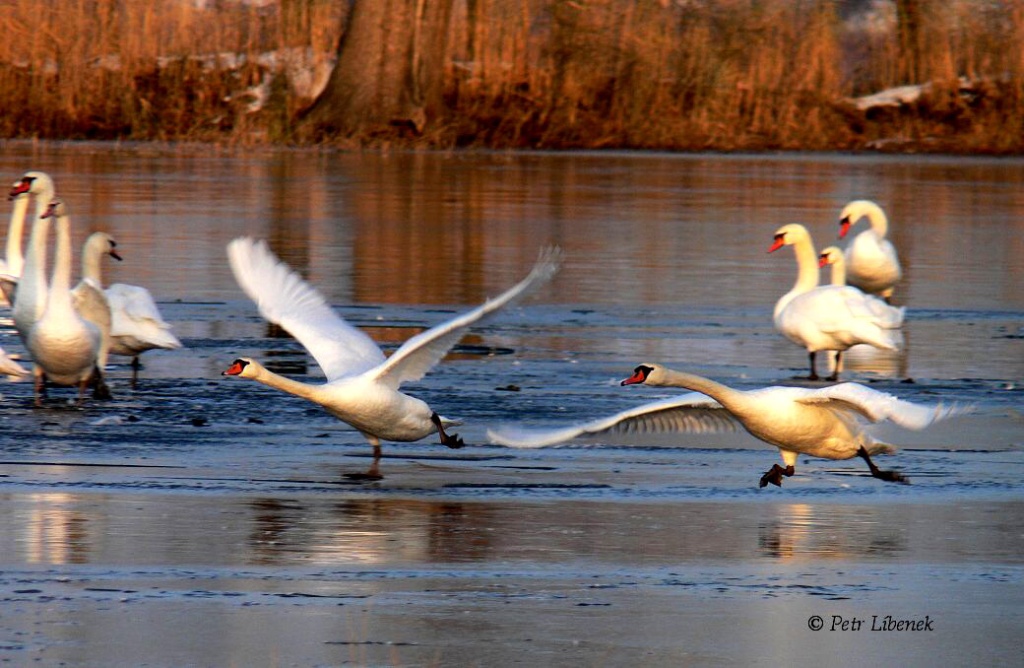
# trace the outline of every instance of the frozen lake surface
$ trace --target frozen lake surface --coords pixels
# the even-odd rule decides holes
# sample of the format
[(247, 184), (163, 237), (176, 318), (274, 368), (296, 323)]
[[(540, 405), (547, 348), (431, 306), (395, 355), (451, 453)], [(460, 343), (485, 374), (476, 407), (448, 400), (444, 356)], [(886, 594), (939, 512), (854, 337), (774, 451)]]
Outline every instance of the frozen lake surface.
[[(11, 182), (28, 168), (48, 171), (71, 210), (78, 243), (94, 228), (112, 232), (126, 261), (107, 268), (108, 280), (147, 286), (186, 348), (147, 353), (137, 387), (123, 358), (109, 369), (115, 400), (70, 407), (71, 389), (53, 389), (44, 409), (33, 409), (31, 382), (4, 383), (0, 408), (0, 661), (79, 665), (506, 665), (521, 661), (551, 665), (731, 665), (753, 661), (933, 664), (935, 655), (963, 664), (1019, 661), (1024, 543), (1024, 292), (1024, 161), (983, 159), (593, 154), (324, 154), (288, 151), (245, 154), (142, 146), (7, 144), (0, 163)], [(791, 251), (765, 254), (776, 228), (792, 221), (807, 224), (819, 247), (835, 243), (838, 213), (846, 200), (872, 198), (886, 207), (907, 274), (894, 299), (907, 307), (906, 352), (850, 351), (846, 376), (913, 401), (972, 403), (975, 412), (923, 432), (879, 431), (902, 451), (878, 462), (912, 478), (908, 487), (871, 479), (861, 461), (803, 460), (781, 489), (757, 489), (758, 478), (779, 459), (776, 450), (743, 434), (662, 436), (632, 441), (602, 439), (527, 452), (487, 444), (486, 428), (505, 422), (551, 427), (605, 415), (674, 392), (617, 385), (640, 362), (657, 361), (744, 388), (801, 382), (807, 355), (772, 329), (771, 308), (796, 277)], [(296, 342), (263, 321), (235, 284), (223, 255), (226, 242), (241, 234), (261, 237), (326, 295), (338, 312), (391, 350), (407, 338), (505, 289), (526, 273), (541, 245), (555, 242), (565, 250), (565, 268), (548, 288), (472, 332), (446, 361), (408, 390), (447, 416), (462, 419), (467, 448), (453, 452), (429, 439), (413, 444), (385, 443), (381, 482), (359, 483), (344, 476), (370, 466), (370, 448), (358, 433), (309, 403), (221, 373), (237, 356), (253, 356), (286, 375), (313, 382), (322, 375)], [(937, 632), (905, 634), (829, 631), (834, 617), (873, 619), (932, 617)], [(8, 324), (1, 340), (7, 352), (24, 353)], [(820, 633), (807, 627), (815, 614), (827, 622)]]

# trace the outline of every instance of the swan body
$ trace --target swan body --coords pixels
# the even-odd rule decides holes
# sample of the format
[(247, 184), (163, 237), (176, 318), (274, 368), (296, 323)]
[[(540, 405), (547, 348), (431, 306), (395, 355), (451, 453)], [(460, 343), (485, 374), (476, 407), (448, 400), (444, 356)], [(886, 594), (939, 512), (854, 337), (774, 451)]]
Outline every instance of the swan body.
[[(819, 266), (823, 268), (827, 265), (831, 267), (830, 281), (831, 285), (840, 286), (846, 286), (845, 256), (843, 252), (838, 246), (830, 246), (822, 250), (820, 255)], [(897, 328), (902, 326), (905, 315), (905, 307), (895, 307), (882, 300), (868, 297), (864, 300), (868, 308), (883, 322), (887, 328)]]
[[(838, 355), (854, 345), (864, 343), (885, 350), (899, 350), (902, 338), (898, 330), (899, 325), (878, 313), (878, 299), (850, 286), (819, 286), (819, 260), (808, 232), (801, 224), (790, 224), (779, 228), (774, 235), (774, 242), (767, 252), (772, 252), (784, 246), (793, 246), (798, 264), (798, 276), (793, 288), (779, 299), (774, 309), (773, 318), (776, 327), (782, 334), (808, 351), (810, 366), (810, 379), (816, 380), (815, 356), (818, 351), (836, 351)], [(839, 367), (837, 360), (836, 371), (828, 379), (836, 380)]]
[(99, 288), (109, 306), (110, 316), (109, 354), (133, 357), (132, 365), (136, 372), (139, 366), (138, 355), (153, 349), (177, 349), (182, 347), (180, 340), (172, 333), (171, 327), (163, 318), (150, 292), (141, 286), (116, 283), (103, 289), (101, 260), (106, 255), (118, 260), (122, 259), (116, 250), (117, 244), (106, 232), (94, 232), (87, 240), (83, 249), (82, 264), (83, 283), (87, 282)]
[(98, 327), (81, 316), (74, 307), (70, 286), (71, 264), (71, 245), (70, 222), (63, 202), (54, 201), (44, 217), (56, 216), (57, 220), (54, 268), (46, 302), (42, 314), (29, 331), (27, 346), (35, 363), (36, 391), (36, 404), (40, 403), (43, 376), (55, 384), (79, 386), (79, 402), (90, 380), (98, 376), (97, 361), (103, 338)]
[(773, 466), (760, 480), (761, 488), (771, 483), (781, 487), (781, 476), (793, 476), (798, 455), (803, 454), (833, 460), (843, 460), (858, 456), (866, 460), (873, 476), (892, 482), (907, 482), (902, 475), (892, 471), (879, 471), (869, 455), (893, 453), (893, 447), (874, 439), (865, 429), (864, 423), (887, 420), (906, 428), (920, 430), (935, 422), (963, 412), (956, 406), (926, 406), (912, 403), (856, 383), (843, 383), (817, 389), (775, 386), (746, 391), (738, 390), (700, 376), (670, 369), (657, 364), (646, 363), (636, 367), (632, 376), (622, 381), (622, 385), (640, 384), (686, 388), (695, 392), (648, 404), (588, 423), (555, 430), (527, 430), (513, 427), (488, 431), (491, 442), (514, 447), (532, 448), (558, 444), (584, 434), (686, 431), (699, 433), (732, 430), (740, 426), (757, 438), (778, 448), (786, 467)]
[(888, 218), (880, 206), (870, 200), (856, 200), (847, 204), (840, 213), (840, 238), (845, 237), (851, 227), (864, 217), (868, 218), (871, 228), (856, 235), (849, 244), (845, 252), (848, 284), (859, 288), (867, 293), (876, 294), (887, 300), (891, 298), (895, 286), (903, 274), (895, 247), (886, 237), (888, 229)]
[(462, 439), (445, 433), (445, 427), (459, 423), (439, 416), (424, 401), (398, 391), (402, 383), (421, 379), (462, 338), (467, 328), (548, 282), (558, 270), (560, 259), (557, 250), (544, 251), (527, 277), (509, 290), (470, 311), (412, 337), (387, 358), (371, 338), (338, 316), (319, 293), (271, 252), (265, 242), (242, 237), (232, 241), (227, 248), (230, 265), (238, 283), (268, 321), (280, 325), (302, 343), (324, 372), (327, 382), (319, 385), (300, 382), (275, 374), (251, 358), (238, 358), (223, 374), (248, 378), (319, 404), (332, 415), (358, 429), (373, 447), (375, 462), (380, 456), (380, 440), (412, 442), (437, 432), (443, 445), (462, 447)]
[(47, 302), (46, 251), (50, 222), (44, 215), (55, 195), (53, 180), (45, 172), (31, 171), (25, 174), (14, 186), (10, 192), (12, 198), (27, 192), (34, 198), (35, 212), (21, 277), (18, 279), (12, 313), (16, 329), (26, 347), (29, 333), (32, 327), (42, 314)]

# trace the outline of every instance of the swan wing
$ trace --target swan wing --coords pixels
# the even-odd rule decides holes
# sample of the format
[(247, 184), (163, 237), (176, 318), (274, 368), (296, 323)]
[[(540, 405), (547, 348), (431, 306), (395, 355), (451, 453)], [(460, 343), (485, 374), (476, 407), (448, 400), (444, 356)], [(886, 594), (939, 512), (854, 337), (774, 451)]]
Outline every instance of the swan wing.
[(94, 280), (86, 278), (81, 280), (71, 292), (73, 307), (80, 316), (102, 328), (109, 329), (111, 320), (111, 314), (109, 302), (101, 287)]
[(378, 345), (368, 336), (338, 316), (318, 292), (271, 252), (264, 241), (241, 236), (228, 243), (227, 251), (230, 266), (240, 287), (256, 304), (261, 315), (269, 321), (282, 327), (298, 340), (314, 358), (330, 381), (362, 373), (382, 363), (385, 358)]
[(377, 372), (377, 380), (395, 389), (404, 382), (418, 380), (440, 361), (449, 350), (462, 338), (466, 329), (545, 284), (557, 273), (561, 263), (561, 250), (555, 247), (541, 249), (538, 259), (530, 273), (521, 282), (497, 297), (488, 300), (478, 307), (459, 316), (429, 329), (405, 341), (387, 360)]
[(130, 319), (138, 321), (149, 320), (166, 325), (151, 294), (147, 289), (143, 287), (117, 283), (109, 286), (105, 291), (112, 308), (120, 311)]
[(18, 285), (19, 277), (8, 274), (0, 275), (0, 290), (9, 304), (13, 307), (15, 303), (15, 297)]
[(16, 361), (8, 356), (6, 352), (0, 347), (0, 374), (12, 376), (17, 376), (28, 375), (29, 371), (23, 367)]
[(522, 448), (538, 448), (562, 443), (581, 436), (609, 434), (704, 433), (729, 432), (737, 431), (739, 424), (733, 415), (712, 399), (700, 393), (693, 392), (676, 397), (646, 404), (603, 418), (580, 424), (554, 429), (533, 429), (510, 425), (504, 425), (487, 431), (490, 442), (500, 445)]
[(942, 404), (934, 405), (916, 404), (856, 383), (842, 383), (814, 391), (796, 401), (810, 405), (825, 405), (835, 410), (848, 413), (853, 412), (873, 422), (887, 420), (906, 428), (917, 430), (923, 429), (935, 422), (969, 412), (969, 407)]

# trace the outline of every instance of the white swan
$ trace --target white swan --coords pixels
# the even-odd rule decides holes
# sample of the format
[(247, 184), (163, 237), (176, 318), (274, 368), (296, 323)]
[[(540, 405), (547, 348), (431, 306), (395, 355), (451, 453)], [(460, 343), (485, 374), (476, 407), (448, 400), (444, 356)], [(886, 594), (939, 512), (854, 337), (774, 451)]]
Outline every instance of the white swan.
[(845, 252), (848, 284), (859, 288), (866, 292), (878, 295), (888, 301), (892, 296), (895, 284), (900, 280), (902, 272), (896, 249), (886, 237), (888, 229), (888, 218), (880, 206), (870, 200), (856, 200), (847, 204), (840, 213), (840, 238), (845, 237), (851, 227), (863, 217), (868, 217), (871, 228), (860, 233), (850, 242)]
[[(830, 281), (831, 285), (840, 286), (847, 286), (846, 279), (845, 258), (842, 250), (836, 246), (829, 246), (822, 251), (819, 256), (819, 267), (823, 268), (827, 266), (831, 266)], [(905, 316), (905, 307), (895, 307), (880, 299), (868, 297), (865, 301), (869, 308), (891, 328), (897, 328), (902, 326)]]
[(338, 419), (358, 429), (373, 447), (374, 463), (367, 477), (378, 477), (376, 465), (381, 455), (381, 440), (408, 442), (419, 440), (437, 431), (442, 444), (455, 448), (463, 446), (462, 438), (445, 432), (445, 427), (458, 423), (439, 416), (423, 401), (398, 391), (403, 382), (419, 380), (462, 338), (467, 328), (549, 281), (559, 269), (560, 253), (555, 249), (544, 251), (528, 276), (514, 287), (465, 314), (435, 326), (411, 338), (387, 358), (372, 339), (335, 314), (323, 297), (270, 251), (265, 242), (239, 237), (228, 245), (229, 263), (239, 285), (257, 305), (262, 316), (287, 330), (311, 353), (327, 378), (326, 384), (308, 384), (277, 375), (250, 358), (238, 358), (222, 375), (242, 376), (317, 403)]
[[(101, 346), (101, 334), (99, 328), (79, 315), (74, 306), (70, 287), (71, 273), (71, 241), (70, 224), (65, 205), (59, 200), (53, 202), (47, 212), (43, 214), (44, 220), (52, 216), (57, 218), (54, 269), (43, 312), (29, 331), (27, 345), (35, 363), (36, 405), (40, 405), (44, 379), (57, 384), (78, 386), (80, 404), (90, 380), (101, 378), (96, 362)], [(19, 295), (16, 305), (22, 303)]]
[(937, 421), (966, 412), (965, 408), (953, 406), (927, 406), (911, 403), (856, 383), (843, 383), (818, 389), (776, 386), (746, 391), (738, 390), (700, 376), (670, 369), (657, 364), (645, 363), (636, 367), (632, 376), (622, 381), (622, 386), (641, 383), (654, 386), (684, 387), (695, 392), (637, 407), (610, 417), (560, 429), (534, 430), (508, 426), (487, 431), (491, 442), (512, 447), (533, 448), (558, 444), (583, 435), (623, 433), (688, 432), (700, 433), (733, 430), (740, 425), (753, 436), (778, 448), (786, 467), (775, 465), (760, 478), (760, 488), (770, 484), (781, 486), (782, 476), (793, 476), (799, 454), (835, 460), (849, 459), (857, 455), (866, 461), (873, 477), (892, 482), (909, 482), (900, 472), (878, 470), (869, 455), (894, 452), (892, 446), (875, 440), (864, 428), (864, 422), (890, 421), (905, 428), (920, 430)]
[(807, 229), (800, 224), (789, 224), (777, 229), (769, 253), (785, 246), (793, 246), (798, 265), (798, 277), (792, 289), (777, 301), (773, 316), (776, 328), (790, 340), (805, 347), (809, 353), (810, 379), (818, 379), (815, 364), (816, 352), (824, 350), (837, 351), (835, 370), (828, 380), (836, 380), (841, 364), (841, 352), (861, 342), (886, 350), (899, 350), (901, 338), (897, 325), (878, 315), (876, 305), (871, 302), (881, 300), (848, 286), (819, 286), (819, 260)]
[(16, 360), (12, 358), (0, 347), (0, 374), (15, 377), (28, 375), (29, 371), (19, 364)]
[(27, 346), (28, 334), (32, 327), (41, 315), (47, 301), (46, 250), (50, 224), (49, 219), (43, 217), (55, 195), (55, 188), (52, 180), (45, 172), (29, 171), (15, 184), (10, 193), (11, 198), (23, 193), (30, 193), (35, 198), (35, 216), (33, 222), (27, 251), (21, 276), (17, 283), (12, 313), (16, 329), (23, 343)]
[[(1, 304), (11, 305), (16, 287), (16, 281), (21, 274), (24, 262), (22, 247), (25, 225), (30, 199), (28, 191), (13, 194), (9, 197), (13, 204), (6, 242), (6, 254), (5, 259), (0, 260), (0, 292), (2, 292)], [(14, 184), (15, 189), (20, 185), (20, 181)]]
[[(103, 290), (111, 313), (109, 353), (115, 355), (132, 357), (133, 383), (137, 380), (139, 366), (139, 355), (151, 349), (177, 349), (183, 347), (180, 341), (171, 331), (171, 325), (164, 320), (150, 292), (144, 287), (119, 283), (115, 283)], [(101, 262), (105, 255), (122, 260), (116, 250), (117, 244), (106, 232), (94, 232), (87, 240), (83, 249), (82, 266), (83, 281), (88, 281), (102, 289), (103, 284)]]

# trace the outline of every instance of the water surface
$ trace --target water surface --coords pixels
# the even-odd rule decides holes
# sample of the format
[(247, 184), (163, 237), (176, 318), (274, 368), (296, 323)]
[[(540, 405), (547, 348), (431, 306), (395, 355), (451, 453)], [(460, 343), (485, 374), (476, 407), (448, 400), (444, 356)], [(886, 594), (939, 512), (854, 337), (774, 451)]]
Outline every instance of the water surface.
[[(0, 411), (0, 591), (9, 614), (0, 625), (0, 658), (126, 665), (344, 663), (496, 665), (514, 655), (552, 665), (636, 661), (659, 665), (747, 663), (768, 656), (821, 663), (838, 655), (927, 665), (938, 654), (1003, 660), (1015, 651), (1021, 625), (1024, 332), (1024, 160), (918, 157), (449, 153), (372, 155), (259, 150), (250, 153), (143, 146), (7, 143), (0, 161), (11, 182), (29, 168), (49, 171), (72, 212), (76, 241), (98, 228), (114, 234), (126, 261), (107, 267), (107, 279), (148, 286), (186, 348), (149, 353), (137, 388), (123, 359), (109, 369), (115, 400), (69, 408), (70, 390), (54, 389), (44, 409), (33, 409), (31, 383), (4, 383)], [(805, 353), (773, 331), (770, 309), (796, 278), (792, 252), (765, 253), (777, 226), (801, 221), (821, 246), (834, 243), (842, 204), (861, 197), (884, 205), (906, 271), (895, 300), (908, 308), (905, 353), (850, 352), (847, 376), (914, 401), (974, 403), (974, 414), (918, 434), (883, 428), (880, 436), (905, 448), (883, 462), (911, 476), (911, 487), (871, 480), (860, 462), (803, 461), (782, 489), (758, 490), (756, 482), (778, 453), (744, 434), (670, 436), (626, 442), (601, 439), (552, 450), (518, 451), (487, 445), (485, 428), (508, 420), (546, 427), (596, 417), (674, 393), (617, 385), (641, 361), (660, 361), (746, 388), (791, 382), (805, 368)], [(358, 433), (305, 402), (220, 373), (234, 357), (250, 354), (283, 373), (315, 383), (322, 375), (297, 343), (262, 320), (229, 275), (224, 246), (235, 235), (259, 236), (322, 291), (341, 313), (390, 350), (413, 334), (503, 290), (525, 274), (543, 244), (565, 250), (565, 269), (544, 290), (470, 334), (450, 358), (408, 390), (464, 424), (467, 448), (453, 453), (433, 442), (385, 444), (384, 481), (358, 484), (343, 476), (369, 466), (369, 448)], [(878, 641), (863, 655), (863, 636), (818, 636), (807, 630), (808, 615), (895, 613), (939, 616), (945, 635)], [(183, 631), (157, 643), (147, 629), (170, 624)], [(24, 353), (9, 329), (1, 340), (7, 352)]]

